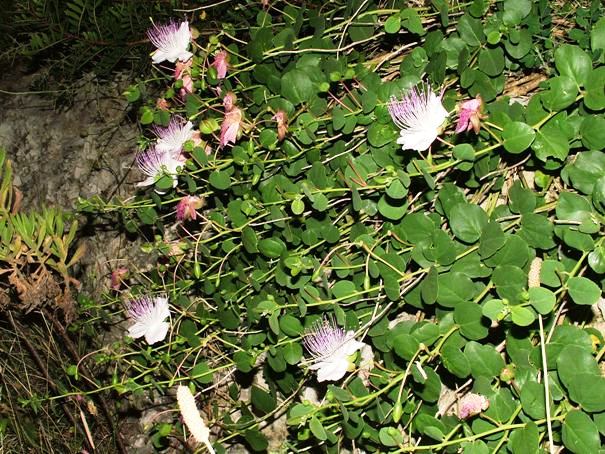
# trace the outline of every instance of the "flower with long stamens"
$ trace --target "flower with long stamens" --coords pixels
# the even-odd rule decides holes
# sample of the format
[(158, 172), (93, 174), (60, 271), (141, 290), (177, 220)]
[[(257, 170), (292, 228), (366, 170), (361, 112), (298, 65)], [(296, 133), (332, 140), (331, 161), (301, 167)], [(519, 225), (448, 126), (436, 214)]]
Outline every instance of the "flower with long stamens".
[(168, 302), (168, 298), (164, 296), (154, 297), (144, 296), (129, 301), (127, 304), (127, 310), (130, 318), (134, 323), (128, 330), (128, 335), (133, 338), (137, 338), (144, 337), (147, 343), (151, 345), (164, 340), (170, 326), (165, 320), (170, 314)]
[(181, 155), (176, 157), (170, 152), (160, 151), (153, 146), (148, 149), (139, 153), (136, 157), (136, 161), (139, 168), (148, 177), (135, 185), (141, 187), (153, 185), (163, 176), (169, 176), (173, 181), (173, 187), (177, 186), (177, 177), (178, 169), (184, 166), (184, 161)]
[(185, 142), (194, 138), (194, 131), (192, 122), (188, 121), (186, 123), (182, 117), (173, 117), (170, 121), (167, 127), (153, 127), (154, 132), (158, 138), (155, 147), (157, 151), (171, 153), (173, 156), (178, 157)]
[(215, 452), (209, 439), (210, 431), (202, 418), (195, 402), (195, 398), (187, 386), (179, 385), (176, 393), (179, 409), (184, 422), (188, 428), (196, 442), (203, 443), (211, 454), (214, 454)]
[(414, 87), (406, 92), (400, 100), (393, 96), (388, 104), (388, 110), (394, 122), (400, 130), (400, 136), (397, 140), (404, 150), (409, 149), (419, 151), (426, 151), (437, 137), (448, 114), (441, 102), (441, 96), (437, 96), (429, 86), (423, 84), (420, 88)]
[(356, 351), (361, 349), (365, 344), (354, 339), (354, 331), (345, 332), (342, 328), (338, 327), (332, 319), (325, 319), (318, 322), (305, 333), (303, 341), (305, 347), (312, 357), (310, 361), (309, 369), (317, 371), (317, 379), (319, 382), (326, 381), (339, 381), (353, 365), (351, 361), (351, 357)]
[(157, 48), (152, 54), (152, 61), (157, 64), (166, 61), (173, 63), (177, 60), (186, 61), (190, 59), (193, 55), (188, 49), (191, 38), (191, 34), (188, 22), (186, 21), (179, 23), (172, 21), (170, 23), (162, 25), (155, 25), (146, 32), (152, 44)]

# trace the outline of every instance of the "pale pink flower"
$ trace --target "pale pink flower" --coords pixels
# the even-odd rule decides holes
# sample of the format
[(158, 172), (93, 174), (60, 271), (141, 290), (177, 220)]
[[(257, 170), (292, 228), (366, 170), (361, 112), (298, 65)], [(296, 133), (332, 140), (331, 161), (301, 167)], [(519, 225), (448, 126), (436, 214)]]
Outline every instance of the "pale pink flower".
[(184, 160), (181, 156), (175, 157), (171, 152), (162, 152), (153, 146), (148, 149), (139, 153), (136, 157), (136, 161), (139, 168), (148, 177), (135, 185), (141, 187), (153, 185), (163, 176), (169, 176), (173, 181), (173, 188), (178, 184), (177, 179), (178, 169), (184, 166)]
[(153, 130), (158, 139), (156, 144), (156, 148), (158, 151), (171, 153), (173, 156), (178, 157), (181, 153), (182, 148), (186, 141), (193, 139), (195, 133), (192, 122), (188, 121), (187, 122), (181, 117), (176, 116), (172, 117), (167, 127), (159, 127), (155, 126)]
[(202, 208), (205, 202), (203, 198), (196, 196), (192, 196), (188, 195), (183, 197), (177, 205), (176, 212), (177, 220), (181, 221), (194, 220), (197, 218), (198, 214), (196, 210)]
[(400, 101), (393, 96), (388, 104), (388, 110), (394, 122), (400, 129), (400, 136), (397, 140), (404, 150), (409, 149), (419, 151), (426, 151), (437, 137), (448, 114), (441, 102), (441, 96), (437, 96), (428, 85), (423, 84), (421, 88), (415, 87), (406, 92)]
[(162, 296), (153, 298), (148, 296), (144, 296), (139, 298), (131, 300), (127, 303), (127, 310), (130, 318), (134, 323), (128, 330), (128, 335), (133, 338), (137, 338), (144, 337), (147, 343), (151, 345), (164, 340), (170, 326), (165, 320), (170, 314), (168, 302), (168, 297)]
[(479, 133), (480, 127), (480, 122), (483, 117), (481, 112), (483, 105), (482, 99), (479, 94), (475, 99), (467, 100), (459, 104), (457, 108), (458, 112), (458, 119), (455, 131), (455, 133), (460, 133), (466, 131), (474, 130), (475, 133)]
[(192, 65), (192, 59), (190, 59), (186, 62), (177, 62), (175, 66), (174, 75), (175, 80), (182, 80), (182, 88), (179, 94), (183, 97), (188, 93), (193, 93), (193, 81), (191, 77), (191, 73), (190, 69)]
[(459, 401), (458, 416), (461, 419), (466, 419), (470, 417), (474, 416), (489, 408), (489, 400), (485, 396), (478, 394), (472, 393), (468, 393)]
[(286, 112), (282, 110), (278, 110), (272, 118), (274, 120), (277, 122), (278, 138), (281, 142), (285, 137), (287, 133), (288, 129), (288, 120)]
[(316, 324), (305, 333), (303, 341), (305, 347), (312, 357), (309, 369), (317, 371), (317, 378), (318, 382), (327, 381), (339, 381), (353, 366), (351, 360), (351, 356), (358, 350), (362, 349), (365, 344), (356, 340), (354, 331), (345, 332), (342, 328), (338, 327), (332, 319), (324, 319)]
[(241, 126), (242, 116), (241, 110), (237, 107), (233, 107), (230, 111), (225, 113), (224, 119), (221, 125), (221, 131), (220, 136), (219, 147), (222, 148), (227, 145), (235, 143)]
[(117, 268), (116, 270), (112, 271), (110, 280), (111, 282), (110, 287), (114, 290), (119, 290), (124, 278), (128, 273), (128, 269), (126, 268)]
[(152, 53), (152, 61), (156, 64), (166, 61), (173, 63), (177, 60), (186, 61), (190, 59), (193, 55), (188, 49), (191, 38), (191, 34), (188, 22), (184, 21), (179, 24), (173, 21), (163, 25), (155, 25), (147, 31), (148, 37), (157, 50)]
[(211, 66), (215, 68), (217, 72), (217, 79), (221, 80), (225, 78), (228, 68), (229, 54), (225, 51), (219, 51), (215, 56), (215, 58)]

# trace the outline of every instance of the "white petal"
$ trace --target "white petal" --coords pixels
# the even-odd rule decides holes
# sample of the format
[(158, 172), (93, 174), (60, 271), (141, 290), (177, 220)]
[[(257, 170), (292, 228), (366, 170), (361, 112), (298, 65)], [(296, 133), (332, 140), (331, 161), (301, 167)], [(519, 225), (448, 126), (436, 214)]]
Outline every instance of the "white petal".
[(149, 326), (145, 334), (145, 339), (148, 344), (152, 345), (165, 339), (167, 333), (170, 326), (168, 322), (160, 322)]
[(136, 322), (135, 324), (128, 328), (128, 335), (133, 338), (139, 338), (145, 335), (147, 331), (147, 325), (143, 323), (139, 322)]
[(136, 186), (138, 187), (142, 187), (149, 186), (155, 184), (155, 177), (149, 177), (144, 180), (140, 182), (136, 183), (135, 187)]
[[(158, 49), (152, 53), (152, 59), (153, 63), (158, 64), (164, 61), (169, 60), (169, 56), (168, 55), (165, 51)], [(174, 60), (171, 61), (174, 62)]]
[(318, 363), (319, 367), (317, 369), (317, 378), (318, 382), (329, 381), (337, 381), (341, 379), (346, 373), (349, 367), (349, 362), (347, 358), (336, 358), (329, 361), (323, 361)]

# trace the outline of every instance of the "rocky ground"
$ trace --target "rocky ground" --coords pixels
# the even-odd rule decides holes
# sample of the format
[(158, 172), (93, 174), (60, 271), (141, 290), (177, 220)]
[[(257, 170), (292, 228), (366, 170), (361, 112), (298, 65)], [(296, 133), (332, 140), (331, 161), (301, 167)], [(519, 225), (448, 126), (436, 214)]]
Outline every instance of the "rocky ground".
[[(68, 210), (73, 208), (80, 197), (85, 198), (97, 195), (107, 200), (114, 196), (125, 198), (134, 193), (134, 182), (140, 177), (133, 165), (140, 131), (129, 112), (127, 103), (122, 93), (130, 82), (126, 75), (117, 77), (111, 82), (98, 82), (92, 74), (79, 80), (68, 94), (32, 92), (31, 87), (36, 74), (30, 74), (22, 67), (17, 66), (0, 75), (0, 145), (13, 163), (14, 185), (23, 195), (21, 210), (35, 209), (44, 206), (56, 206)], [(108, 289), (109, 277), (112, 270), (125, 266), (134, 269), (144, 267), (149, 258), (141, 254), (138, 244), (108, 225), (93, 221), (93, 225), (85, 229), (87, 252), (81, 261), (77, 277), (82, 283), (82, 291), (95, 298)], [(122, 415), (119, 430), (128, 452), (142, 454), (154, 452), (145, 430), (151, 416), (149, 408), (161, 403), (147, 395), (147, 405), (124, 405), (129, 415)], [(107, 332), (101, 344), (110, 342), (123, 333), (123, 327), (117, 325), (114, 330)], [(70, 102), (66, 104), (57, 102), (67, 98)]]

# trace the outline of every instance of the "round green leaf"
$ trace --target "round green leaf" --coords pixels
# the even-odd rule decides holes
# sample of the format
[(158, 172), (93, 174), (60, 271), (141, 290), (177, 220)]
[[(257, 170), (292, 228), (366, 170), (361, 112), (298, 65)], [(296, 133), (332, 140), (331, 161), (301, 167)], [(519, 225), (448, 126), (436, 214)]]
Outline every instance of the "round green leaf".
[(281, 79), (281, 93), (284, 98), (296, 105), (310, 100), (315, 93), (314, 85), (307, 73), (300, 69), (293, 69), (283, 75)]
[(487, 225), (488, 221), (487, 213), (479, 206), (466, 203), (459, 203), (454, 206), (451, 211), (449, 216), (450, 226), (455, 236), (466, 243), (475, 243), (481, 236), (483, 228)]
[(602, 150), (605, 146), (605, 119), (601, 116), (586, 116), (584, 119), (580, 127), (580, 133), (582, 137), (582, 142), (586, 148), (593, 150)]
[(488, 326), (482, 321), (484, 320), (481, 306), (475, 303), (465, 302), (457, 305), (454, 310), (454, 320), (460, 327), (461, 334), (468, 339), (473, 340), (477, 340), (485, 338), (488, 333)]
[(526, 307), (514, 305), (515, 306), (510, 306), (510, 310), (513, 323), (518, 326), (529, 326), (534, 322), (536, 318), (534, 312)]
[(581, 305), (592, 305), (596, 303), (601, 296), (601, 291), (600, 287), (590, 280), (583, 277), (572, 277), (567, 282), (567, 286), (569, 294), (575, 303)]
[(562, 435), (562, 439), (565, 447), (575, 454), (581, 454), (594, 453), (598, 452), (601, 446), (599, 432), (593, 420), (586, 414), (577, 410), (572, 410), (567, 415), (563, 424)]
[(504, 141), (504, 147), (508, 152), (516, 154), (523, 152), (531, 145), (535, 138), (535, 131), (530, 126), (525, 123), (514, 121), (516, 122), (511, 122), (505, 125), (502, 134)]
[(394, 15), (389, 17), (385, 22), (384, 26), (386, 33), (393, 34), (399, 32), (399, 31), (401, 27), (401, 19), (398, 13)]
[(571, 77), (579, 85), (584, 85), (592, 69), (592, 64), (590, 56), (578, 46), (563, 44), (556, 49), (554, 54), (555, 60), (555, 66), (560, 74)]
[(554, 309), (556, 302), (556, 298), (555, 294), (551, 291), (545, 288), (539, 287), (535, 287), (528, 290), (529, 296), (529, 301), (532, 307), (538, 312), (543, 315), (549, 314)]
[(268, 238), (258, 241), (258, 247), (259, 251), (264, 255), (269, 258), (276, 258), (280, 257), (282, 253), (285, 249), (285, 245), (282, 242), (272, 238)]

